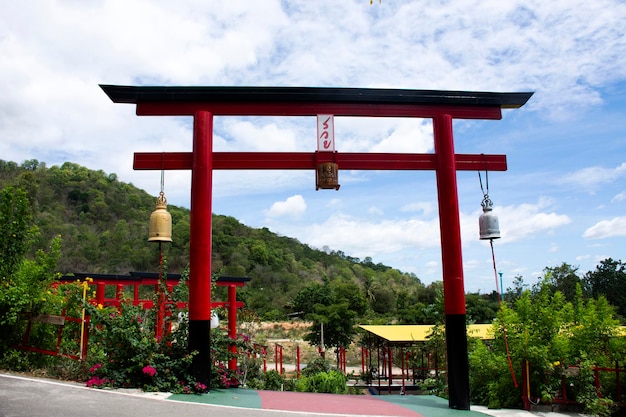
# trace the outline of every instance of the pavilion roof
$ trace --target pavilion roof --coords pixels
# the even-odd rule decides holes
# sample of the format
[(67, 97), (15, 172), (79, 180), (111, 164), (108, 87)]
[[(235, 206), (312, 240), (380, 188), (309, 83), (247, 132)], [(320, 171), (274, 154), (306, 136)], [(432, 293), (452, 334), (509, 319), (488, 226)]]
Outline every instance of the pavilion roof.
[[(400, 343), (420, 342), (427, 341), (431, 333), (434, 326), (430, 325), (360, 325), (359, 327), (389, 342)], [(493, 324), (472, 324), (467, 327), (467, 334), (472, 337), (477, 337), (484, 340), (493, 339)]]

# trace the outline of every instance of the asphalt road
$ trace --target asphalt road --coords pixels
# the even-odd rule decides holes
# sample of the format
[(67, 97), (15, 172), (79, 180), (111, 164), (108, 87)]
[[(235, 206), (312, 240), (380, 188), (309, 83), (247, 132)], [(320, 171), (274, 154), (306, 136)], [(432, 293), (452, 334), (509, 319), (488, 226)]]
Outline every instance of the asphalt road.
[(302, 417), (303, 413), (227, 407), (165, 400), (163, 394), (151, 394), (130, 391), (126, 392), (89, 389), (81, 385), (42, 379), (36, 379), (0, 374), (0, 417), (117, 417), (122, 416), (145, 417), (205, 417), (209, 416), (238, 417)]
[[(0, 417), (121, 417), (125, 416), (140, 417), (210, 417), (214, 416), (225, 417), (300, 417), (331, 416), (326, 414), (234, 407), (168, 400), (168, 393), (145, 393), (138, 390), (104, 390), (87, 388), (82, 384), (8, 374), (0, 374)], [(504, 417), (577, 417), (582, 415), (576, 413), (530, 412), (519, 410), (489, 410), (481, 406), (473, 406), (472, 410), (487, 416)], [(446, 410), (443, 415), (460, 416), (466, 413), (462, 411)], [(332, 414), (337, 417), (346, 415)]]

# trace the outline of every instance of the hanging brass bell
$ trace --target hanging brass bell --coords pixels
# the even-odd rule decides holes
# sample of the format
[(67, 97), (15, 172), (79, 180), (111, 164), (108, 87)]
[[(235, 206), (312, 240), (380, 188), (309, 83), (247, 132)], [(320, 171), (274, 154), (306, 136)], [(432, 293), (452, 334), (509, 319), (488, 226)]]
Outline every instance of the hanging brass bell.
[(320, 189), (332, 189), (339, 190), (340, 186), (338, 182), (338, 164), (333, 162), (326, 162), (318, 164), (316, 172), (316, 190)]
[(492, 212), (492, 203), (486, 195), (484, 200), (481, 204), (483, 208), (483, 212), (479, 218), (479, 224), (480, 240), (497, 239), (501, 237), (500, 234), (498, 217)]
[(164, 193), (162, 190), (156, 201), (156, 209), (151, 213), (149, 227), (149, 242), (172, 242), (172, 219), (170, 214), (167, 210), (167, 201)]

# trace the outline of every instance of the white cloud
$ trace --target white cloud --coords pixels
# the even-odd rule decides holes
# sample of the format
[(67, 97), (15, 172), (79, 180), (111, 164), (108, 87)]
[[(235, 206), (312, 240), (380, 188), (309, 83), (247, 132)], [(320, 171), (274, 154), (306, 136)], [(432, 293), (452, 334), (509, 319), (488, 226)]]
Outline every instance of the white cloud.
[(373, 206), (368, 209), (368, 213), (372, 215), (378, 216), (382, 216), (384, 215), (384, 211), (377, 207)]
[[(518, 111), (504, 111), (504, 122), (455, 121), (455, 146), (460, 154), (486, 145), (509, 155), (508, 196), (515, 205), (493, 209), (500, 219), (502, 244), (553, 234), (559, 256), (575, 256), (555, 232), (572, 222), (573, 210), (592, 212), (590, 202), (577, 200), (574, 191), (598, 192), (604, 219), (621, 216), (618, 203), (626, 200), (626, 194), (616, 187), (624, 177), (622, 108), (601, 104), (618, 96), (626, 79), (626, 44), (623, 39), (626, 4), (620, 0), (554, 2), (482, 0), (450, 0), (428, 8), (420, 2), (386, 2), (372, 7), (367, 0), (299, 2), (274, 0), (223, 2), (189, 1), (181, 4), (162, 0), (92, 2), (4, 2), (0, 21), (0, 153), (5, 160), (38, 159), (52, 165), (68, 161), (118, 174), (121, 181), (130, 182), (156, 195), (160, 172), (132, 171), (133, 152), (191, 151), (191, 118), (165, 117), (136, 117), (134, 106), (112, 104), (97, 84), (376, 87), (455, 90), (536, 91), (529, 103)], [(427, 203), (432, 188), (405, 188), (420, 193), (408, 198), (409, 191), (379, 194), (380, 201), (357, 204), (343, 190), (353, 185), (379, 185), (371, 173), (341, 171), (342, 192), (329, 199), (322, 212), (341, 209), (344, 214), (325, 219), (296, 234), (302, 241), (376, 259), (388, 252), (406, 264), (427, 266), (420, 274), (440, 272), (436, 261), (431, 272), (425, 261), (440, 258), (436, 199)], [(312, 171), (214, 171), (213, 194), (215, 201), (260, 198), (267, 209), (219, 206), (255, 220), (258, 226), (308, 215), (302, 189), (315, 188)], [(315, 117), (215, 117), (214, 151), (312, 151), (315, 147)], [(433, 147), (431, 121), (422, 119), (337, 117), (334, 124), (338, 152), (431, 152)], [(190, 172), (166, 171), (165, 188), (170, 203), (189, 207)], [(461, 212), (464, 252), (479, 248), (477, 219), (480, 212)], [(540, 259), (550, 248), (539, 254), (525, 249), (517, 265), (539, 258), (519, 271), (541, 270)], [(531, 153), (554, 156), (549, 166), (552, 180), (539, 173)], [(601, 222), (584, 232), (595, 238), (617, 232), (619, 225)], [(568, 120), (573, 138), (564, 145), (550, 135), (555, 130), (562, 132), (561, 120)], [(555, 203), (539, 198), (543, 180), (561, 186), (550, 191)], [(381, 211), (374, 221), (364, 221), (357, 216), (374, 203)], [(599, 139), (612, 147), (601, 160), (590, 143)], [(524, 136), (535, 136), (533, 148), (517, 149)], [(332, 242), (324, 241), (330, 227), (338, 227)], [(508, 126), (518, 130), (499, 137), (499, 130)], [(477, 147), (473, 135), (490, 137)], [(587, 167), (564, 175), (572, 167)], [(470, 253), (467, 259), (482, 259)]]
[(626, 236), (626, 215), (621, 217), (616, 217), (610, 220), (602, 220), (584, 231), (583, 237), (587, 239), (601, 239), (619, 236)]
[(612, 198), (611, 202), (620, 202), (626, 200), (626, 192), (621, 192), (617, 194)]
[(267, 216), (272, 218), (281, 217), (290, 217), (297, 218), (301, 216), (306, 210), (307, 206), (305, 201), (302, 195), (295, 195), (287, 198), (285, 201), (274, 202), (267, 213)]
[(425, 216), (431, 216), (435, 211), (437, 205), (433, 202), (417, 202), (413, 203), (406, 204), (400, 207), (400, 211), (405, 212), (415, 212), (423, 214)]
[(626, 174), (626, 162), (625, 162), (615, 168), (606, 168), (597, 166), (580, 169), (564, 176), (557, 180), (557, 183), (561, 184), (570, 185), (583, 188), (591, 192), (595, 191), (594, 188), (601, 184), (611, 183)]
[[(335, 214), (322, 223), (317, 223), (308, 227), (305, 232), (306, 236), (302, 240), (318, 248), (328, 246), (335, 250), (340, 250), (358, 257), (371, 256), (378, 253), (387, 254), (410, 248), (430, 248), (439, 246), (439, 224), (437, 219), (426, 221), (414, 219), (384, 220), (377, 222), (367, 221), (345, 214)], [(332, 229), (332, 234), (327, 232)]]
[(548, 212), (552, 204), (551, 199), (542, 198), (535, 204), (523, 204), (516, 206), (507, 206), (499, 208), (493, 212), (499, 217), (499, 222), (501, 233), (502, 243), (510, 243), (561, 227), (568, 224), (572, 221), (568, 215), (564, 214), (558, 214), (554, 211)]
[(481, 263), (481, 262), (475, 259), (471, 259), (463, 262), (463, 267), (465, 271), (473, 270), (474, 269), (478, 268)]

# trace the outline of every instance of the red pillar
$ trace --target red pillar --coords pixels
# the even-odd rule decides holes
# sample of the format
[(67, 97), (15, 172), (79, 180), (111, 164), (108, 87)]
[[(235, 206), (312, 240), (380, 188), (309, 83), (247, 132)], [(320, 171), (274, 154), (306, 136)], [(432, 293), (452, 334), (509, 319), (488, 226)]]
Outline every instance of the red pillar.
[(189, 350), (198, 352), (193, 358), (191, 371), (196, 380), (209, 387), (211, 367), (210, 349), (211, 289), (212, 202), (212, 140), (213, 118), (212, 113), (205, 111), (199, 111), (194, 114), (191, 193), (190, 232), (189, 307)]
[[(237, 350), (234, 341), (237, 337), (236, 326), (236, 315), (237, 311), (236, 300), (236, 286), (231, 284), (228, 288), (228, 296), (229, 304), (228, 315), (229, 337), (234, 342), (229, 345), (229, 350), (233, 355), (237, 354)], [(237, 360), (236, 356), (235, 356), (229, 360), (228, 365), (228, 369), (234, 372), (237, 367)]]
[(467, 351), (467, 342), (465, 318), (466, 313), (465, 304), (459, 208), (457, 186), (452, 121), (452, 117), (448, 115), (438, 115), (433, 119), (434, 133), (434, 146), (438, 161), (436, 169), (441, 241), (446, 336), (448, 368), (449, 407), (455, 409), (469, 410), (469, 369)]
[(96, 304), (103, 305), (104, 307), (105, 299), (105, 284), (102, 282), (98, 282), (96, 286)]

